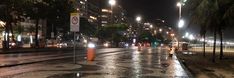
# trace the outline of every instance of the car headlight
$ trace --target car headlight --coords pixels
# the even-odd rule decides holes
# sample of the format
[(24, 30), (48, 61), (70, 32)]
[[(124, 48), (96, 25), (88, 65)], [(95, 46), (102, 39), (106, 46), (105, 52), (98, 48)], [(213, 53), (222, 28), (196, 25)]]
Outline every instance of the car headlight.
[(15, 46), (17, 44), (15, 43), (11, 43), (12, 46)]
[(95, 48), (96, 47), (94, 43), (89, 43), (88, 46), (88, 48)]
[(108, 43), (104, 43), (104, 46), (107, 47), (110, 45)]

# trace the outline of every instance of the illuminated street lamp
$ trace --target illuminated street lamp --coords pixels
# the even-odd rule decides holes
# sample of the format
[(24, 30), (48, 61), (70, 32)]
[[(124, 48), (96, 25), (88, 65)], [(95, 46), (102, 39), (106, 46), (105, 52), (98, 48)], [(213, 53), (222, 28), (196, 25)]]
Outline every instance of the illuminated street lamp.
[(138, 17), (137, 15), (136, 20), (138, 23), (140, 22), (142, 18), (139, 16)]
[(153, 27), (153, 25), (150, 25), (151, 30)]
[(184, 21), (183, 19), (180, 19), (178, 23), (178, 27), (181, 28), (183, 27), (185, 22)]
[(112, 6), (114, 6), (116, 3), (116, 1), (114, 0), (109, 0), (109, 4)]
[(159, 31), (162, 32), (162, 29), (160, 27)]

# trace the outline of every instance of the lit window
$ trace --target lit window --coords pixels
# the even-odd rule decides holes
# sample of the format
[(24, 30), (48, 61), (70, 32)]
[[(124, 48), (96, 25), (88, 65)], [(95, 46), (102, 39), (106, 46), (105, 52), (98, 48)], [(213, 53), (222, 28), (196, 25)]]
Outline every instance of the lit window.
[(90, 16), (91, 19), (96, 20), (97, 20), (97, 17), (93, 16)]
[(109, 16), (105, 15), (100, 16), (106, 18)]
[(80, 0), (80, 4), (85, 4), (85, 2), (81, 1)]
[(107, 23), (107, 21), (102, 21), (102, 23)]
[(102, 12), (111, 13), (112, 13), (112, 11), (107, 9), (102, 9)]
[(102, 9), (102, 12), (108, 12), (108, 10), (106, 9)]

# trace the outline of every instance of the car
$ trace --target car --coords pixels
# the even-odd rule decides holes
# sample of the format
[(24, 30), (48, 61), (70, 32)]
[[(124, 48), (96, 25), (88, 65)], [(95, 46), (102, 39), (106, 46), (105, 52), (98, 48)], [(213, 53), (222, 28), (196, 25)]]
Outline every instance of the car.
[(104, 42), (103, 45), (105, 47), (111, 47), (111, 43), (109, 42)]
[(57, 47), (62, 48), (63, 47), (67, 47), (69, 45), (67, 43), (63, 42), (59, 43), (57, 43)]

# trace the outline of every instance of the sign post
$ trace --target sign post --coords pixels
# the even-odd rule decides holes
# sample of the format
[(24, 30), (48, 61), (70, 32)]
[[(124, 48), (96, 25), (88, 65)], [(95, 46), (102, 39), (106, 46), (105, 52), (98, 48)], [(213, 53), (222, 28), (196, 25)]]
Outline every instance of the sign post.
[(71, 13), (70, 16), (70, 31), (74, 33), (73, 36), (74, 34), (73, 43), (73, 51), (74, 55), (73, 53), (73, 60), (75, 64), (76, 62), (76, 55), (75, 48), (76, 50), (75, 46), (76, 48), (75, 37), (76, 32), (79, 32), (80, 20), (80, 18), (79, 13)]

